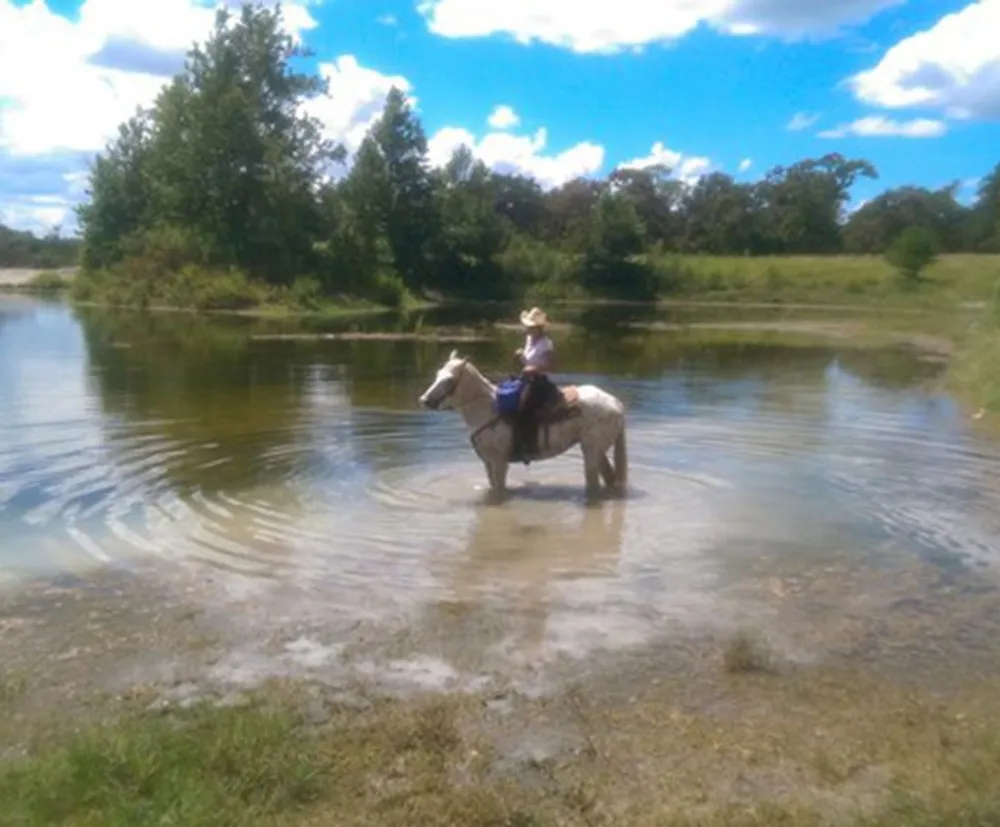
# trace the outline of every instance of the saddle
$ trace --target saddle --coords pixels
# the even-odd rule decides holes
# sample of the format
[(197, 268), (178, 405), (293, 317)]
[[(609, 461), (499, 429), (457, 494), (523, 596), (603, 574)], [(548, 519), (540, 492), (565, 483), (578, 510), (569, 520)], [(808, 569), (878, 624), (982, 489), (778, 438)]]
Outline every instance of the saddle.
[(512, 448), (512, 461), (528, 464), (539, 457), (549, 445), (549, 431), (551, 426), (578, 416), (582, 411), (578, 392), (576, 386), (567, 386), (555, 389), (550, 399), (531, 416), (525, 417), (515, 425), (515, 439)]
[(541, 408), (537, 411), (536, 417), (538, 424), (553, 424), (578, 415), (581, 411), (579, 403), (579, 394), (576, 386), (566, 386), (557, 388), (551, 399)]

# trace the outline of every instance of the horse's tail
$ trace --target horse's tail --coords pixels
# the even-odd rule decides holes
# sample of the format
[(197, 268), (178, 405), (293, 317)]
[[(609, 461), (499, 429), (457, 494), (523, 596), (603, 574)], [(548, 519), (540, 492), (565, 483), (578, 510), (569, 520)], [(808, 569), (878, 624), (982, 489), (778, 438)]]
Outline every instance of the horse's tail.
[(625, 427), (623, 422), (622, 428), (615, 441), (613, 453), (614, 459), (614, 469), (616, 486), (622, 491), (626, 488), (628, 480), (628, 459), (626, 435)]

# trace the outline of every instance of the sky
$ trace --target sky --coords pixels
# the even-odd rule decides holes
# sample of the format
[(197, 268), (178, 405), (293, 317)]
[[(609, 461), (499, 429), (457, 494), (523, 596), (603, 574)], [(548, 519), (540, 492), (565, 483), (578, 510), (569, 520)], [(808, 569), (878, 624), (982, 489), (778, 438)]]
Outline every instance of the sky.
[[(775, 167), (831, 152), (868, 159), (879, 170), (879, 180), (859, 182), (851, 196), (855, 206), (888, 187), (909, 184), (938, 187), (960, 181), (960, 199), (973, 199), (977, 181), (1000, 161), (1000, 0), (444, 0), (287, 0), (282, 6), (287, 28), (315, 52), (314, 67), (330, 80), (330, 97), (310, 105), (329, 133), (352, 151), (379, 113), (387, 91), (396, 84), (410, 95), (428, 133), (431, 162), (441, 164), (463, 143), (494, 169), (532, 174), (546, 189), (578, 176), (604, 176), (617, 167), (664, 163), (688, 183), (713, 170), (751, 181)], [(203, 40), (212, 26), (211, 0), (0, 0), (0, 223), (41, 232), (58, 225), (70, 232), (75, 225), (73, 207), (86, 197), (88, 164), (137, 106), (150, 104), (193, 42)]]

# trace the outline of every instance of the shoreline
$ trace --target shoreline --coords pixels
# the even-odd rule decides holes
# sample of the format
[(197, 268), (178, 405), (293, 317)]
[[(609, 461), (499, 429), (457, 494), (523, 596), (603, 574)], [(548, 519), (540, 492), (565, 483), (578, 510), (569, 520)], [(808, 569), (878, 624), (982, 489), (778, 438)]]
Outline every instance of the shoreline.
[[(185, 766), (147, 779), (155, 801), (172, 801), (180, 777), (187, 795), (209, 756), (236, 749), (235, 766), (257, 767), (262, 757), (294, 749), (321, 778), (346, 777), (358, 786), (367, 816), (348, 807), (345, 824), (405, 824), (423, 806), (443, 825), (486, 824), (499, 799), (532, 815), (536, 824), (651, 824), (703, 815), (702, 825), (740, 824), (737, 813), (763, 807), (791, 825), (810, 824), (834, 802), (848, 825), (905, 799), (931, 811), (966, 807), (967, 795), (1000, 811), (1000, 802), (990, 796), (1000, 756), (979, 751), (980, 738), (993, 737), (1000, 706), (1000, 648), (985, 626), (971, 639), (956, 634), (997, 617), (1000, 595), (981, 590), (984, 575), (969, 571), (942, 593), (930, 566), (911, 566), (908, 573), (848, 572), (781, 578), (751, 584), (781, 615), (693, 629), (665, 627), (645, 645), (600, 650), (575, 663), (550, 662), (541, 673), (441, 680), (448, 672), (431, 668), (441, 618), (462, 626), (462, 617), (436, 613), (404, 628), (337, 621), (301, 606), (289, 617), (252, 591), (232, 590), (221, 573), (152, 561), (133, 570), (101, 571), (75, 582), (37, 581), (21, 596), (9, 592), (0, 599), (0, 647), (6, 667), (0, 687), (0, 791), (30, 814), (23, 825), (49, 823), (30, 807), (43, 807), (35, 775), (58, 773), (66, 743), (96, 766), (170, 765), (176, 734), (191, 725), (202, 733), (184, 752)], [(62, 787), (73, 813), (106, 795), (101, 816), (139, 804), (128, 789), (74, 788)], [(864, 581), (866, 596), (830, 615), (836, 590)], [(434, 796), (386, 798), (385, 785), (420, 786), (433, 780)], [(234, 801), (241, 824), (272, 823), (261, 814)], [(308, 807), (286, 813), (289, 824), (311, 825)], [(469, 795), (489, 801), (474, 819), (463, 803)], [(339, 798), (332, 788), (316, 798), (322, 806)], [(323, 762), (336, 749), (339, 775)], [(581, 787), (590, 790), (587, 807), (573, 796)], [(372, 775), (382, 779), (373, 789), (363, 779)]]

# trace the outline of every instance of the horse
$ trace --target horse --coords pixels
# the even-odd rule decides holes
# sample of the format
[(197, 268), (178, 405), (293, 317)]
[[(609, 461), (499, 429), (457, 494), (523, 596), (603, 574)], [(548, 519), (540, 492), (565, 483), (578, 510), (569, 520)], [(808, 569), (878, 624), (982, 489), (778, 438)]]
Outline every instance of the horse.
[[(539, 452), (532, 460), (553, 459), (579, 444), (583, 458), (586, 494), (591, 497), (599, 494), (601, 478), (609, 489), (622, 493), (627, 487), (628, 466), (624, 404), (613, 395), (593, 385), (560, 387), (557, 402), (539, 412)], [(513, 455), (515, 437), (513, 423), (497, 412), (496, 401), (497, 388), (468, 359), (453, 351), (437, 373), (433, 382), (419, 398), (419, 405), (430, 410), (451, 409), (457, 411), (470, 431), (470, 443), (485, 467), (491, 493), (505, 492), (507, 475)], [(607, 452), (613, 448), (614, 464), (608, 459)]]

